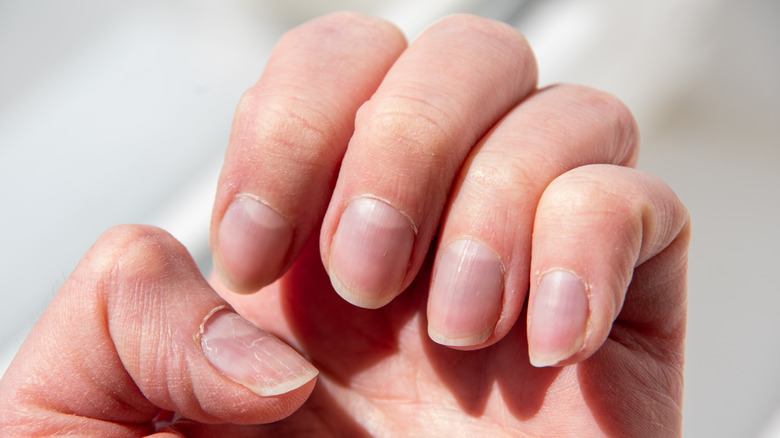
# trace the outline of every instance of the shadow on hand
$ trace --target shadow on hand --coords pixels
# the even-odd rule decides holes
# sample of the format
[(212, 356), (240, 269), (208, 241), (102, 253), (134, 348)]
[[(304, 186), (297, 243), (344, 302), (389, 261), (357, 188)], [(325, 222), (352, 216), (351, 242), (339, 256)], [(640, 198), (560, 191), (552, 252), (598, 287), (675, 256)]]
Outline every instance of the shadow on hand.
[(466, 414), (473, 416), (481, 416), (492, 391), (498, 388), (510, 412), (520, 420), (532, 418), (541, 408), (548, 389), (561, 370), (554, 368), (535, 368), (529, 363), (524, 311), (513, 330), (501, 341), (487, 348), (474, 351), (461, 351), (442, 346), (430, 340), (427, 333), (426, 303), (433, 258), (431, 250), (418, 276), (407, 290), (385, 307), (375, 310), (358, 308), (344, 301), (332, 288), (330, 280), (321, 263), (316, 239), (312, 239), (296, 263), (283, 279), (283, 308), (294, 333), (303, 350), (323, 373), (342, 385), (348, 386), (352, 376), (392, 356), (403, 352), (399, 350), (399, 332), (417, 316), (420, 347), (432, 368)]
[(284, 312), (297, 339), (314, 364), (323, 372), (345, 386), (353, 375), (399, 352), (398, 333), (404, 325), (424, 307), (424, 299), (413, 293), (403, 293), (389, 304), (381, 309), (365, 309), (357, 307), (343, 300), (332, 287), (329, 277), (321, 263), (317, 239), (312, 238), (298, 260), (282, 280), (282, 300)]
[(609, 436), (653, 437), (680, 436), (682, 432), (683, 367), (685, 347), (687, 282), (684, 262), (674, 262), (687, 256), (687, 242), (682, 241), (663, 250), (679, 269), (670, 271), (668, 258), (657, 256), (638, 267), (635, 271), (621, 311), (613, 325), (608, 339), (593, 356), (579, 365), (577, 375), (582, 394), (593, 416), (603, 431)]
[(578, 378), (583, 396), (600, 428), (609, 436), (653, 437), (666, 436), (678, 436), (682, 421), (680, 408), (675, 400), (681, 398), (681, 394), (674, 394), (682, 391), (682, 375), (675, 373), (669, 363), (659, 358), (651, 358), (646, 351), (636, 345), (632, 345), (630, 329), (615, 325), (610, 338), (597, 353), (578, 367)]
[(505, 338), (489, 347), (472, 351), (459, 351), (437, 344), (427, 337), (427, 326), (422, 326), (420, 330), (425, 351), (432, 365), (465, 412), (473, 416), (483, 415), (491, 391), (497, 386), (508, 409), (517, 419), (524, 420), (535, 416), (541, 407), (548, 389), (559, 373), (561, 368), (536, 368), (529, 363), (524, 310), (515, 326)]

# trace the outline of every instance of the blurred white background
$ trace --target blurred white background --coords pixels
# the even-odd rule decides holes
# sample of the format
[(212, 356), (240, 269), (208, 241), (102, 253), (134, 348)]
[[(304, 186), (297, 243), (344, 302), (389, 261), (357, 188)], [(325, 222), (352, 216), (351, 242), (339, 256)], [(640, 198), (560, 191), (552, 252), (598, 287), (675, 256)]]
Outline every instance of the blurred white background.
[(241, 92), (256, 80), (275, 41), (285, 29), (327, 11), (350, 9), (385, 17), (397, 23), (411, 38), (429, 23), (450, 12), (472, 12), (512, 23), (527, 35), (538, 55), (542, 85), (560, 81), (582, 83), (613, 92), (634, 110), (644, 138), (640, 167), (662, 177), (675, 189), (692, 212), (694, 227), (690, 269), (689, 326), (685, 405), (685, 437), (780, 437), (780, 283), (775, 275), (780, 265), (780, 86), (780, 2), (769, 0), (730, 2), (719, 0), (547, 0), (455, 0), (421, 1), (295, 0), (160, 1), (108, 2), (96, 0), (6, 0), (0, 3), (0, 261), (0, 370), (4, 370), (24, 336), (84, 252), (103, 230), (117, 223), (151, 223), (168, 229), (188, 247), (204, 270), (209, 268), (207, 229), (212, 199), (235, 105)]

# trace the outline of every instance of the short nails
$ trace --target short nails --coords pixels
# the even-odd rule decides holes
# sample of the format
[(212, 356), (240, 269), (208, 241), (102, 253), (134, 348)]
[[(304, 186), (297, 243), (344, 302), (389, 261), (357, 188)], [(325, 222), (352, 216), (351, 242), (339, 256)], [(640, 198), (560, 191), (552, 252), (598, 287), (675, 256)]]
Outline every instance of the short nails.
[(536, 291), (533, 305), (530, 311), (531, 322), (529, 326), (529, 354), (531, 363), (538, 367), (554, 365), (572, 356), (582, 348), (585, 341), (589, 311), (589, 302), (586, 288), (582, 280), (572, 273), (564, 270), (553, 270), (544, 275)]
[(202, 324), (200, 336), (200, 343), (207, 360), (227, 377), (261, 396), (271, 396), (283, 394), (298, 388), (310, 381), (318, 374), (317, 369), (290, 347), (271, 335), (255, 326), (235, 313), (224, 308), (213, 311)]
[(409, 265), (415, 238), (415, 233), (410, 220), (393, 207), (382, 201), (371, 198), (359, 198), (352, 201), (345, 209), (333, 238), (328, 266), (329, 275), (336, 291), (346, 300), (357, 306), (369, 308), (378, 308), (388, 303), (400, 292)]
[(432, 340), (443, 345), (464, 347), (482, 344), (490, 337), (500, 316), (504, 282), (504, 270), (496, 254), (479, 242), (471, 240), (458, 240), (445, 247), (437, 263), (430, 293), (428, 313), (428, 333)]
[(273, 281), (280, 273), (293, 236), (293, 231), (291, 223), (268, 206), (248, 196), (239, 196), (228, 207), (219, 227), (216, 267), (226, 285), (238, 292), (251, 292)]

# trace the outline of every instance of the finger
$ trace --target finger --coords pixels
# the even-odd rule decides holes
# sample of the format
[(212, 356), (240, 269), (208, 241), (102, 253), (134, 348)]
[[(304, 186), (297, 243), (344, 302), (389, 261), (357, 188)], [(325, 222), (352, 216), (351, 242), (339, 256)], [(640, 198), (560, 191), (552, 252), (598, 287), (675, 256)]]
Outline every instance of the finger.
[[(685, 330), (686, 261), (690, 227), (687, 211), (669, 187), (653, 176), (631, 169), (603, 165), (583, 167), (562, 175), (549, 186), (539, 203), (534, 231), (532, 273), (528, 318), (529, 355), (534, 366), (571, 364), (586, 359), (602, 345), (616, 323), (639, 332), (649, 339), (662, 341), (677, 340), (672, 345), (681, 348)], [(667, 352), (663, 355), (681, 359), (681, 351)]]
[(355, 114), (359, 106), (371, 96), (389, 67), (406, 45), (402, 34), (390, 24), (381, 20), (348, 13), (327, 16), (307, 23), (289, 32), (279, 41), (258, 83), (246, 92), (239, 103), (213, 209), (211, 232), (215, 265), (224, 282), (237, 292), (255, 291), (281, 275), (291, 264), (324, 214), (347, 142), (352, 134)]
[(501, 120), (472, 152), (461, 170), (451, 194), (439, 240), (428, 305), (428, 333), (434, 341), (448, 346), (476, 348), (496, 342), (510, 330), (521, 312), (528, 288), (531, 256), (531, 240), (537, 204), (548, 183), (567, 170), (593, 163), (633, 164), (636, 159), (638, 139), (634, 119), (626, 107), (613, 96), (581, 86), (560, 85), (541, 90), (526, 99)]
[(348, 301), (362, 307), (377, 308), (389, 302), (412, 281), (423, 261), (439, 222), (453, 178), (469, 150), (500, 117), (535, 87), (536, 66), (531, 52), (524, 38), (511, 27), (477, 17), (453, 16), (436, 23), (421, 34), (395, 63), (370, 101), (361, 107), (356, 119), (355, 133), (350, 142), (321, 232), (321, 248), (323, 260), (336, 290)]
[(110, 230), (99, 239), (63, 286), (24, 344), (0, 383), (2, 424), (13, 426), (15, 432), (36, 436), (55, 434), (67, 429), (98, 436), (149, 433), (154, 429), (153, 418), (163, 410), (175, 412), (189, 419), (204, 422), (259, 423), (277, 420), (290, 414), (306, 400), (314, 385), (317, 370), (290, 347), (239, 317), (211, 290), (182, 246), (167, 234), (155, 228), (126, 226)]

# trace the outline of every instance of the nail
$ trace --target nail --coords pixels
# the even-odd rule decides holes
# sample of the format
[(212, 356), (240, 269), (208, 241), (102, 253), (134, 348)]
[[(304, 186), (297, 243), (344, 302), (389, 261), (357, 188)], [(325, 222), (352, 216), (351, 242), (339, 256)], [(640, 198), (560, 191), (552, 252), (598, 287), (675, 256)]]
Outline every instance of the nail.
[(570, 357), (582, 348), (585, 340), (589, 310), (589, 302), (585, 286), (581, 279), (569, 271), (561, 270), (554, 270), (545, 274), (541, 280), (535, 294), (533, 307), (530, 311), (531, 322), (529, 326), (529, 354), (531, 363), (535, 366), (540, 367), (554, 365)]
[(378, 308), (388, 303), (400, 292), (410, 261), (415, 235), (410, 220), (393, 207), (384, 202), (371, 198), (358, 198), (349, 204), (343, 214), (333, 238), (328, 269), (334, 288), (345, 300), (359, 307)]
[(219, 228), (216, 266), (217, 270), (228, 287), (239, 292), (249, 292), (254, 291), (272, 282), (279, 275), (292, 239), (293, 232), (291, 223), (268, 206), (248, 196), (240, 196), (235, 199), (227, 209)]
[(437, 264), (430, 292), (428, 315), (428, 332), (431, 339), (440, 344), (451, 346), (471, 346), (484, 343), (493, 332), (500, 315), (504, 281), (502, 265), (495, 253), (477, 241), (464, 239), (453, 242), (444, 249)]
[(224, 309), (218, 309), (209, 315), (201, 327), (200, 342), (204, 353), (208, 361), (228, 378), (244, 386), (261, 396), (271, 396), (283, 394), (300, 387), (314, 378), (318, 374), (318, 370), (293, 349), (278, 339), (255, 326), (234, 312)]

